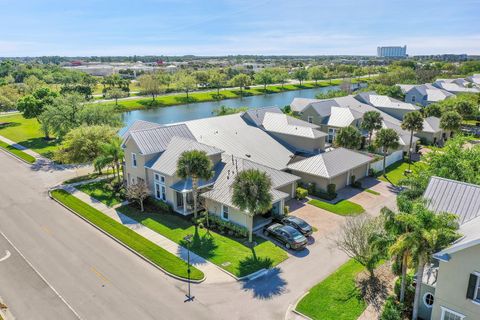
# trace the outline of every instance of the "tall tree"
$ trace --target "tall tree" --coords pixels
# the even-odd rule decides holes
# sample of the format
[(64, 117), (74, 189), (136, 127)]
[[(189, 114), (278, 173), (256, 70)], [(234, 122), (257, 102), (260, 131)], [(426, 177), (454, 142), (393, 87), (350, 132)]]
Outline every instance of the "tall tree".
[(348, 126), (348, 127), (341, 128), (337, 135), (336, 135), (334, 143), (338, 146), (340, 147), (344, 147), (350, 149), (358, 149), (361, 143), (361, 141), (362, 137), (360, 132), (356, 127), (352, 126)]
[(376, 133), (375, 142), (376, 146), (382, 149), (383, 157), (383, 175), (386, 176), (386, 158), (389, 149), (394, 149), (398, 147), (399, 143), (399, 137), (396, 131), (392, 129), (388, 128), (382, 128)]
[(111, 88), (106, 91), (106, 97), (109, 99), (114, 99), (115, 101), (115, 105), (118, 106), (118, 99), (123, 98), (127, 96), (127, 93), (124, 91), (118, 88)]
[(197, 218), (198, 185), (200, 179), (207, 180), (211, 178), (213, 174), (212, 169), (212, 163), (210, 159), (204, 151), (194, 150), (186, 151), (182, 153), (177, 163), (177, 174), (180, 178), (185, 179), (191, 178), (192, 182), (192, 187), (194, 206), (194, 218)]
[(240, 95), (243, 96), (243, 94), (242, 89), (246, 87), (247, 86), (251, 85), (251, 77), (243, 73), (242, 73), (233, 77), (230, 82), (232, 86), (241, 88), (240, 89)]
[(262, 84), (264, 87), (264, 93), (266, 93), (266, 86), (273, 83), (274, 76), (273, 75), (272, 70), (264, 68), (266, 69), (263, 69), (254, 74), (254, 79), (257, 84)]
[(382, 123), (383, 119), (380, 113), (376, 111), (369, 111), (365, 113), (364, 113), (361, 125), (362, 129), (367, 130), (369, 134), (369, 138), (368, 142), (370, 146), (371, 145), (372, 137), (373, 132), (376, 130), (380, 130), (382, 127)]
[(162, 82), (158, 74), (145, 74), (137, 78), (143, 93), (152, 96), (152, 101), (155, 101), (155, 97), (161, 93), (162, 91)]
[(126, 197), (131, 200), (137, 201), (140, 206), (141, 212), (145, 211), (144, 210), (144, 200), (148, 198), (150, 195), (150, 191), (145, 183), (146, 182), (140, 182), (133, 184), (129, 184), (126, 188)]
[(307, 79), (308, 77), (308, 72), (305, 68), (301, 67), (303, 68), (298, 68), (298, 69), (294, 71), (294, 78), (298, 80), (300, 84), (301, 87), (303, 82), (303, 81)]
[(284, 88), (284, 85), (287, 81), (289, 77), (288, 71), (286, 69), (282, 68), (274, 68), (273, 71), (274, 82), (276, 83), (280, 83), (281, 84), (282, 92)]
[(414, 111), (406, 114), (405, 115), (401, 124), (401, 128), (404, 130), (410, 131), (409, 154), (409, 171), (411, 164), (412, 160), (411, 156), (412, 154), (412, 150), (413, 136), (415, 131), (419, 131), (423, 130), (423, 119), (422, 114), (418, 111)]
[(196, 87), (196, 81), (194, 77), (190, 75), (185, 73), (180, 73), (182, 74), (178, 74), (177, 78), (176, 83), (175, 83), (178, 88), (186, 93), (186, 98), (188, 102), (189, 96), (189, 92), (195, 89)]
[(443, 130), (447, 131), (451, 131), (452, 133), (460, 129), (462, 121), (463, 120), (461, 116), (458, 112), (454, 111), (448, 111), (444, 113), (443, 113), (440, 120), (440, 126)]
[(217, 70), (214, 70), (210, 72), (209, 79), (210, 85), (217, 89), (217, 96), (221, 95), (220, 94), (220, 89), (222, 89), (225, 85), (226, 81), (226, 77), (225, 73), (221, 73), (221, 72)]
[(98, 157), (94, 161), (98, 163), (109, 164), (114, 168), (114, 176), (116, 173), (118, 183), (122, 182), (121, 181), (120, 172), (120, 164), (124, 156), (124, 152), (122, 146), (122, 140), (118, 137), (114, 137), (105, 143), (101, 144), (100, 153)]
[(270, 177), (264, 172), (254, 169), (249, 169), (238, 173), (235, 177), (233, 185), (233, 190), (232, 203), (241, 210), (246, 212), (248, 216), (249, 242), (253, 243), (253, 217), (256, 215), (262, 214), (271, 209), (272, 205), (271, 185), (272, 186)]
[(318, 80), (320, 80), (324, 79), (325, 75), (325, 72), (323, 68), (319, 66), (314, 66), (308, 69), (308, 75), (310, 79), (315, 80), (315, 84), (317, 87), (318, 83)]

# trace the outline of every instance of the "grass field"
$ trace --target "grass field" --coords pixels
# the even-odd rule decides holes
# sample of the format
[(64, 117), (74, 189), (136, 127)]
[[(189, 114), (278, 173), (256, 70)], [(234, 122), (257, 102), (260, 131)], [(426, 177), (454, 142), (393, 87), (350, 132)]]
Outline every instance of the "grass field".
[(357, 287), (355, 281), (356, 275), (365, 268), (353, 260), (349, 260), (336, 271), (317, 285), (310, 289), (309, 293), (298, 303), (296, 310), (304, 314), (313, 319), (330, 320), (353, 320), (358, 318), (366, 308), (366, 304), (361, 295), (361, 293)]
[(0, 148), (20, 158), (29, 163), (33, 164), (36, 160), (36, 158), (18, 149), (17, 149), (10, 145), (2, 141), (0, 141)]
[(108, 187), (113, 179), (112, 179), (108, 179), (90, 183), (81, 185), (76, 187), (76, 188), (94, 198), (100, 201), (110, 207), (115, 205), (121, 203), (122, 199), (120, 199), (116, 191)]
[[(386, 168), (386, 177), (384, 177), (382, 172), (378, 172), (378, 179), (387, 182), (389, 182), (395, 185), (398, 185), (400, 180), (405, 178), (404, 172), (408, 169), (408, 162), (399, 161), (391, 165)], [(415, 167), (415, 163), (412, 163), (411, 168), (412, 171)]]
[(8, 123), (5, 125), (0, 126), (0, 135), (1, 135), (17, 143), (41, 154), (47, 157), (51, 157), (54, 150), (58, 149), (59, 143), (57, 140), (52, 140), (48, 141), (44, 139), (44, 136), (40, 129), (40, 126), (36, 119), (25, 119), (20, 113), (6, 116), (0, 116), (0, 123)]
[(364, 212), (365, 210), (363, 207), (355, 203), (351, 202), (347, 200), (342, 200), (334, 204), (328, 203), (317, 199), (313, 199), (307, 202), (310, 204), (333, 213), (345, 216), (353, 216), (358, 215)]
[(380, 195), (380, 193), (371, 189), (366, 189), (365, 191), (374, 195)]
[[(151, 261), (165, 270), (179, 277), (187, 278), (187, 267), (186, 262), (139, 235), (135, 232), (107, 216), (63, 190), (55, 190), (51, 192), (54, 198), (80, 215), (95, 225), (120, 241), (147, 258)], [(191, 267), (191, 275), (192, 279), (199, 280), (203, 278), (205, 274), (194, 267)]]
[[(317, 87), (323, 87), (340, 84), (341, 80), (332, 80), (332, 85), (329, 80), (318, 81), (318, 85), (312, 82), (308, 82), (301, 85), (297, 84), (287, 84), (282, 87), (281, 85), (269, 85), (265, 91), (262, 87), (256, 87), (240, 92), (240, 89), (227, 89), (221, 90), (219, 95), (216, 91), (204, 92), (190, 92), (188, 100), (185, 93), (179, 93), (171, 95), (167, 95), (156, 97), (155, 101), (151, 98), (143, 96), (137, 99), (129, 100), (119, 101), (119, 110), (124, 111), (171, 106), (182, 104), (211, 101), (227, 99), (234, 99), (248, 96), (278, 93), (285, 91), (289, 91), (305, 89), (309, 89)], [(114, 101), (107, 103), (113, 105)]]
[(147, 209), (142, 213), (138, 210), (130, 206), (123, 206), (118, 209), (119, 211), (158, 233), (181, 245), (185, 246), (184, 237), (189, 234), (194, 235), (191, 247), (192, 251), (222, 268), (239, 277), (245, 276), (263, 268), (269, 268), (274, 266), (283, 261), (288, 257), (286, 252), (271, 242), (259, 237), (253, 238), (257, 245), (252, 249), (244, 245), (242, 240), (238, 240), (228, 236), (211, 231), (209, 233), (204, 229), (196, 227), (189, 221), (175, 214), (153, 212)]

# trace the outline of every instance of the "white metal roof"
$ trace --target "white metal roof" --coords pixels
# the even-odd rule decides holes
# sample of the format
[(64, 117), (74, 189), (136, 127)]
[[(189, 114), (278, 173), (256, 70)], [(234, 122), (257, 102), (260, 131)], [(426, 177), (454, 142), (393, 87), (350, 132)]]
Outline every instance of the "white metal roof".
[(290, 105), (291, 110), (295, 112), (302, 112), (307, 106), (313, 102), (319, 101), (317, 99), (301, 98), (295, 97), (297, 98), (294, 98)]
[(345, 148), (338, 148), (331, 151), (327, 152), (290, 164), (289, 169), (325, 178), (331, 178), (344, 173), (352, 169), (370, 162), (372, 159), (371, 157)]
[(428, 117), (423, 120), (423, 128), (422, 132), (429, 132), (434, 133), (438, 132), (442, 130), (440, 127), (440, 118), (431, 116), (432, 117)]
[(337, 107), (332, 107), (330, 116), (328, 120), (328, 125), (341, 128), (349, 126), (356, 120), (362, 118), (362, 115), (354, 110), (349, 108)]
[(275, 132), (290, 135), (304, 137), (314, 139), (327, 136), (327, 134), (316, 129), (318, 126), (310, 124), (310, 123), (290, 117), (284, 114), (272, 113), (268, 112), (265, 113), (262, 125), (265, 130), (271, 132)]
[(177, 168), (177, 164), (178, 160), (183, 152), (188, 151), (195, 150), (204, 151), (208, 156), (216, 154), (222, 153), (223, 151), (214, 147), (203, 144), (198, 142), (194, 140), (181, 137), (172, 137), (166, 149), (155, 162), (151, 165), (151, 169), (165, 174), (171, 176), (175, 175)]

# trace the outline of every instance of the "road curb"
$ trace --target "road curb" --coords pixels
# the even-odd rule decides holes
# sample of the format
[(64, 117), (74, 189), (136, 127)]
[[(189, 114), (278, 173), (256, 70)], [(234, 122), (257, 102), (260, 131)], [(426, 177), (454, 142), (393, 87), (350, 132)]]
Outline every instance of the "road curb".
[[(60, 189), (62, 188), (54, 188), (49, 190), (48, 189), (48, 194), (51, 199), (86, 222), (90, 225), (118, 243), (139, 257), (153, 266), (167, 275), (177, 280), (184, 282), (188, 282), (188, 279), (175, 275), (169, 272), (156, 264), (146, 257), (139, 253), (135, 250), (121, 241), (111, 235), (107, 232), (85, 218), (73, 210), (56, 199), (52, 195), (50, 191)], [(192, 283), (198, 284), (204, 282), (206, 278), (205, 273), (203, 278), (199, 280), (190, 280), (191, 284)]]
[(298, 304), (305, 296), (309, 294), (309, 291), (306, 291), (303, 295), (299, 297), (291, 309), (287, 310), (287, 314), (285, 317), (286, 320), (287, 318), (288, 312), (290, 311), (308, 320), (312, 320), (313, 319), (300, 312), (296, 310)]
[[(30, 166), (34, 165), (37, 161), (38, 159), (34, 157), (36, 159), (35, 162), (31, 163), (25, 160), (6, 149), (2, 147), (0, 147), (0, 151), (1, 150), (8, 155), (19, 160), (24, 163)], [(16, 149), (20, 151), (24, 151), (22, 150), (15, 148)]]

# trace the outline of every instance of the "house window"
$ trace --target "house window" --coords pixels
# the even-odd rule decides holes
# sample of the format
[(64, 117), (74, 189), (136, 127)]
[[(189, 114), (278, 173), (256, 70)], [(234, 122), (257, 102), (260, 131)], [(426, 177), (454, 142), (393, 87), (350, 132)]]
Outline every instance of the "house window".
[(465, 318), (465, 316), (452, 310), (448, 309), (444, 307), (441, 307), (442, 311), (441, 316), (441, 320), (461, 320)]
[(414, 95), (411, 97), (411, 101), (412, 103), (416, 101), (416, 97)]
[(133, 167), (137, 167), (137, 160), (136, 155), (137, 154), (133, 153), (131, 154), (132, 166)]
[(166, 201), (166, 190), (165, 186), (161, 186), (161, 199), (164, 201)]
[(469, 275), (469, 280), (467, 290), (467, 299), (470, 299), (476, 302), (476, 303), (480, 303), (480, 273), (475, 272)]
[(163, 200), (161, 201), (166, 201), (166, 189), (164, 185), (160, 185), (159, 183), (155, 183), (155, 195), (156, 199)]
[(307, 118), (309, 123), (313, 123), (313, 117), (312, 116), (308, 116), (308, 118)]
[(424, 303), (427, 308), (431, 308), (434, 302), (434, 295), (429, 292), (427, 292), (423, 297), (423, 301)]
[(165, 177), (157, 173), (155, 173), (154, 176), (155, 181), (159, 182), (163, 184), (165, 183)]
[(336, 132), (335, 128), (329, 128), (328, 131), (328, 142), (331, 143), (333, 142), (335, 138)]
[(228, 206), (222, 205), (222, 219), (227, 220), (229, 220), (229, 208)]

